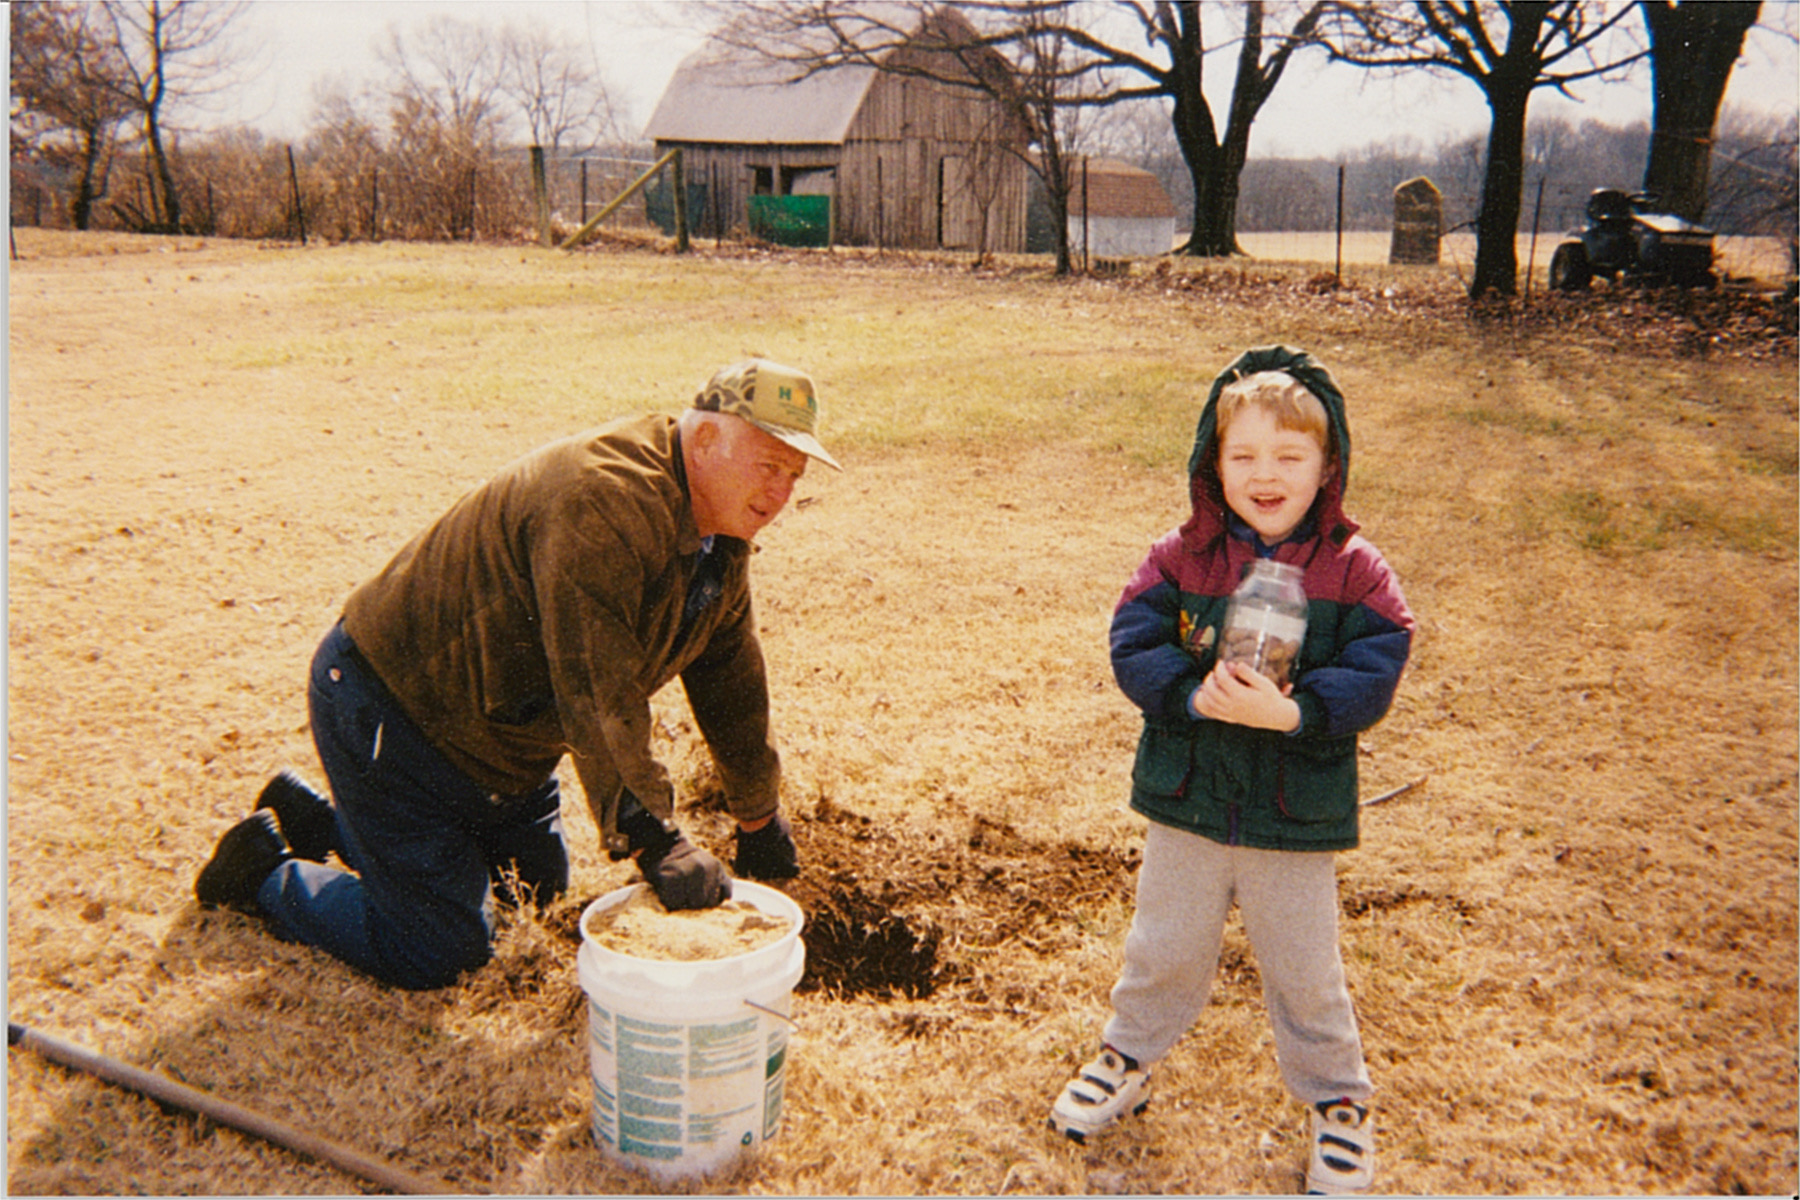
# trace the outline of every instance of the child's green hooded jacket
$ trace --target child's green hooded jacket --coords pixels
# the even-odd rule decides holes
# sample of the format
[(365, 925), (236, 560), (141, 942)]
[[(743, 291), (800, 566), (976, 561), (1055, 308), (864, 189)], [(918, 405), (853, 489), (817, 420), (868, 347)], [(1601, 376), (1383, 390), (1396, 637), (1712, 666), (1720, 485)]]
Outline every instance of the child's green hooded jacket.
[[(1123, 592), (1111, 626), (1111, 656), (1118, 685), (1146, 714), (1133, 772), (1132, 808), (1154, 820), (1229, 844), (1271, 849), (1324, 851), (1354, 847), (1358, 837), (1357, 735), (1386, 714), (1408, 656), (1414, 624), (1396, 579), (1380, 554), (1342, 510), (1343, 488), (1351, 457), (1343, 397), (1326, 369), (1302, 351), (1277, 345), (1246, 352), (1215, 381), (1199, 420), (1189, 468), (1192, 517), (1156, 543)], [(1264, 370), (1285, 370), (1321, 399), (1330, 420), (1336, 463), (1307, 519), (1286, 541), (1269, 548), (1225, 504), (1217, 471), (1216, 406), (1227, 383)], [(1259, 556), (1302, 567), (1309, 625), (1295, 672), (1293, 697), (1302, 711), (1302, 726), (1290, 734), (1193, 717), (1189, 699), (1213, 666), (1226, 604), (1249, 563)]]

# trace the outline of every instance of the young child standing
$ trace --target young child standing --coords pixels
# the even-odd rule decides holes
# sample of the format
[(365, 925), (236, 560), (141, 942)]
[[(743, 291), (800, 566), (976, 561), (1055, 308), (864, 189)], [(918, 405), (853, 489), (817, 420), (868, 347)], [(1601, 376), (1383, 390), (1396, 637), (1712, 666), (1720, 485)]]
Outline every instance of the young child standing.
[[(1051, 1127), (1078, 1141), (1147, 1106), (1151, 1069), (1189, 1028), (1208, 1001), (1230, 906), (1235, 898), (1258, 964), (1285, 1085), (1310, 1111), (1312, 1149), (1307, 1180), (1313, 1193), (1364, 1192), (1373, 1180), (1374, 1151), (1369, 1079), (1337, 943), (1336, 853), (1358, 843), (1357, 735), (1386, 714), (1408, 656), (1414, 623), (1391, 569), (1341, 508), (1351, 451), (1342, 395), (1327, 370), (1301, 350), (1270, 346), (1246, 352), (1215, 381), (1199, 420), (1189, 471), (1192, 516), (1155, 544), (1122, 593), (1110, 630), (1116, 680), (1146, 715), (1133, 769), (1132, 808), (1149, 818), (1134, 914), (1101, 1051), (1063, 1090), (1051, 1111)], [(1261, 558), (1300, 567), (1307, 601), (1306, 633), (1288, 685), (1280, 686), (1245, 665), (1219, 662), (1220, 632), (1228, 601), (1250, 564)]]

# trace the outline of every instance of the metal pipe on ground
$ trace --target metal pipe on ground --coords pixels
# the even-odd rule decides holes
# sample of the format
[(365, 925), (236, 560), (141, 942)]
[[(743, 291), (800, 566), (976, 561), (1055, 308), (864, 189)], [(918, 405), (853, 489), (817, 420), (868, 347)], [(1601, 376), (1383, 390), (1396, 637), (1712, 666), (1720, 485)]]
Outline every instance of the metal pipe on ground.
[(399, 1168), (390, 1163), (160, 1075), (89, 1051), (85, 1048), (9, 1021), (8, 1046), (23, 1046), (56, 1063), (137, 1092), (159, 1102), (208, 1117), (214, 1121), (333, 1166), (397, 1193), (429, 1195), (452, 1194), (469, 1190)]

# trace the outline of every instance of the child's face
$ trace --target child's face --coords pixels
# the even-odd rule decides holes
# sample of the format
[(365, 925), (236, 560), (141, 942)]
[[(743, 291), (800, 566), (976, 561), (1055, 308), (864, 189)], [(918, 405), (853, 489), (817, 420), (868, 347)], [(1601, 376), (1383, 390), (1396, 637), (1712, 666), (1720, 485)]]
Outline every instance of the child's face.
[(1269, 545), (1285, 539), (1303, 521), (1324, 481), (1327, 467), (1324, 452), (1317, 439), (1307, 432), (1280, 428), (1273, 413), (1259, 405), (1247, 404), (1234, 415), (1219, 446), (1219, 472), (1227, 505)]

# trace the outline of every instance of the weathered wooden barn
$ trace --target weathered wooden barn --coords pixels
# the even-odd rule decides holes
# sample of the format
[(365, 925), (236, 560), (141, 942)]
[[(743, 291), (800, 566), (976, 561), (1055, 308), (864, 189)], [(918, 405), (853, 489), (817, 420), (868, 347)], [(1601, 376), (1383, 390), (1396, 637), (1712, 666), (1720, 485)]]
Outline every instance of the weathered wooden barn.
[(680, 65), (645, 129), (658, 154), (682, 147), (691, 228), (702, 237), (750, 229), (751, 197), (828, 196), (830, 243), (911, 249), (949, 249), (1011, 253), (1024, 251), (1028, 171), (1024, 134), (999, 103), (978, 89), (945, 83), (952, 69), (950, 56), (912, 43), (894, 49), (881, 59), (885, 67), (921, 67), (927, 75), (868, 66), (843, 66), (791, 81), (794, 68), (712, 44), (702, 47)]

